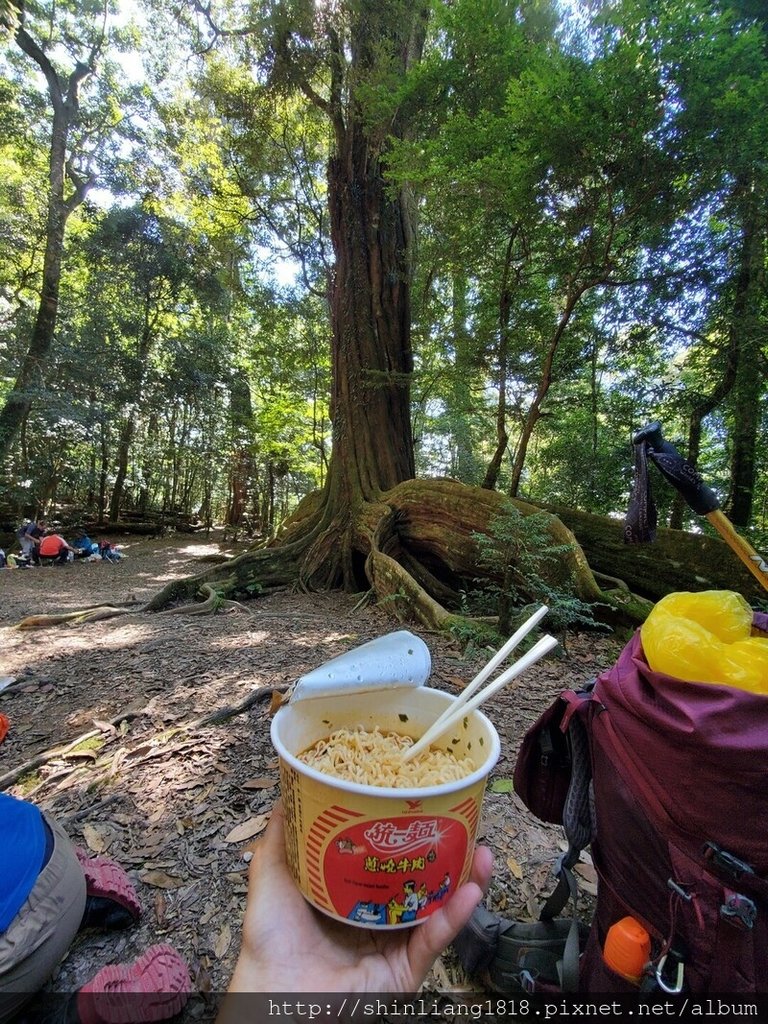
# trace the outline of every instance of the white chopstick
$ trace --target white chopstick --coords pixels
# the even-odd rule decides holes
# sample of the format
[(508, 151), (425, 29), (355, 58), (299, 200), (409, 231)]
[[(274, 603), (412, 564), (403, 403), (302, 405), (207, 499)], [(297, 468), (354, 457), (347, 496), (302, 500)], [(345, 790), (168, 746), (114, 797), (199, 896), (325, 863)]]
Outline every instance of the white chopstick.
[(475, 709), (557, 646), (558, 642), (555, 638), (548, 634), (543, 637), (525, 654), (495, 680), (469, 700), (462, 702), (460, 697), (449, 706), (449, 713), (441, 715), (439, 719), (431, 725), (415, 744), (404, 752), (400, 762), (405, 763), (429, 746), (436, 738), (453, 727), (459, 719)]
[(518, 645), (524, 638), (542, 619), (548, 612), (547, 606), (542, 606), (527, 619), (490, 660), (487, 664), (465, 688), (454, 703), (450, 705), (433, 724), (436, 724), (448, 715), (454, 708), (466, 703), (471, 696)]
[(466, 704), (473, 694), (518, 645), (527, 634), (532, 631), (548, 612), (547, 606), (541, 606), (526, 620), (494, 655), (454, 701), (450, 703), (430, 727), (432, 731), (459, 708)]

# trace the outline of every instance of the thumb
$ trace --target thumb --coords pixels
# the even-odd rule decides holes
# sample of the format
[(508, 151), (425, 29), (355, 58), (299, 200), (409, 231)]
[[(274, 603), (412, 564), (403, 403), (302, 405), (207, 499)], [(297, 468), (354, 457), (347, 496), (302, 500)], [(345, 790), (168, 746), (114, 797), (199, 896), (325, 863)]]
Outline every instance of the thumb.
[(408, 945), (408, 958), (410, 970), (416, 987), (420, 985), (434, 962), (471, 918), (473, 912), (483, 897), (483, 889), (475, 882), (471, 881), (459, 887), (445, 906), (435, 911), (421, 927), (415, 929)]

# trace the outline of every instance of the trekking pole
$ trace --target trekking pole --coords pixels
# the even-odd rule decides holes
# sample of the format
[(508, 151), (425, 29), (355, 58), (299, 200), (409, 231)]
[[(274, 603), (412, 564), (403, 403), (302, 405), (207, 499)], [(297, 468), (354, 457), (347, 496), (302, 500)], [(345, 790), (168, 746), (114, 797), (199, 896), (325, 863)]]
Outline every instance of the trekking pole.
[(720, 509), (719, 501), (713, 490), (705, 484), (696, 469), (683, 459), (674, 446), (663, 438), (661, 424), (654, 422), (639, 430), (633, 441), (634, 445), (645, 445), (647, 453), (662, 474), (678, 491), (692, 510), (697, 514), (706, 518), (764, 588), (768, 591), (768, 563), (746, 540), (737, 533), (733, 525)]

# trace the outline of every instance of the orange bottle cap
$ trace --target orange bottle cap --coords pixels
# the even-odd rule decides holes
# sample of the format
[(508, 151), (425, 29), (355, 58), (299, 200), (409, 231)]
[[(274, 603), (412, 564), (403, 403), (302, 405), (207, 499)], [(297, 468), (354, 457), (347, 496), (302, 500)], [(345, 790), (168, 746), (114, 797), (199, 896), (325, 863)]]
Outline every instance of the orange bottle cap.
[(643, 968), (650, 956), (650, 935), (643, 925), (630, 915), (613, 924), (607, 933), (603, 953), (605, 963), (615, 972), (630, 981), (639, 982), (642, 975)]

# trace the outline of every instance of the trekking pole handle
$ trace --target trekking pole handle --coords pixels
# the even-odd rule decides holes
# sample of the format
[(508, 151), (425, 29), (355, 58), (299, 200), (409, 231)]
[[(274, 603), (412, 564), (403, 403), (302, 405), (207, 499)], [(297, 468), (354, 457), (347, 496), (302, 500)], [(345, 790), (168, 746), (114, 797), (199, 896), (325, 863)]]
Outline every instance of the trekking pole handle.
[(705, 484), (699, 474), (677, 451), (674, 446), (664, 440), (660, 424), (655, 421), (639, 431), (633, 439), (634, 445), (645, 444), (648, 455), (665, 478), (676, 488), (693, 511), (705, 517), (764, 588), (768, 591), (768, 562), (742, 537), (738, 534), (731, 523), (721, 510), (719, 501), (713, 490)]
[(675, 447), (664, 439), (660, 423), (655, 421), (638, 431), (633, 440), (634, 445), (646, 443), (648, 455), (662, 474), (676, 489), (696, 514), (705, 516), (719, 509), (720, 502), (713, 490), (705, 484), (697, 470), (681, 456)]

